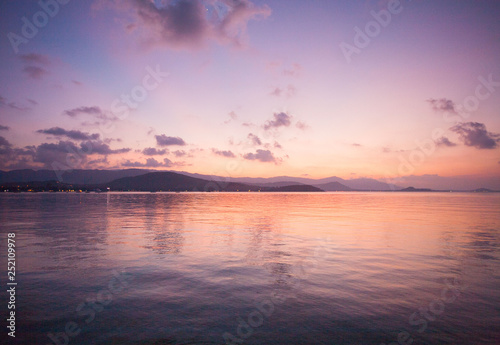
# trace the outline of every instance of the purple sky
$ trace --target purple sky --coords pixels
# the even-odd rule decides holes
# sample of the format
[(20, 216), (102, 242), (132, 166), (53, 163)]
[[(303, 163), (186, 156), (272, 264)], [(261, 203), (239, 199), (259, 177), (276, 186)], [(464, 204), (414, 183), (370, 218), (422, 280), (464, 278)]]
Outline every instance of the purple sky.
[(0, 4), (0, 79), (0, 170), (24, 168), (72, 169), (81, 168), (116, 169), (138, 167), (219, 175), (263, 177), (283, 175), (317, 177), (338, 176), (346, 179), (364, 177), (410, 182), (421, 187), (486, 187), (500, 189), (500, 3), (492, 1), (369, 1), (184, 0), (168, 1), (133, 0), (91, 1), (44, 0), (40, 1), (5, 1)]

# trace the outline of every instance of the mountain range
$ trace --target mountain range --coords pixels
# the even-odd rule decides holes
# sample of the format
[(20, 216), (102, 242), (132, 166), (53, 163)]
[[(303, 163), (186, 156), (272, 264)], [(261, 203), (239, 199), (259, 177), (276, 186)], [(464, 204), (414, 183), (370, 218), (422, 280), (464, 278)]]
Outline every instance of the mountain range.
[(230, 177), (224, 177), (213, 175), (206, 175), (181, 171), (180, 172), (176, 171), (178, 173), (189, 176), (202, 179), (209, 180), (227, 182), (236, 182), (262, 186), (273, 186), (275, 187), (293, 184), (302, 184), (314, 186), (327, 191), (389, 191), (402, 189), (402, 187), (382, 182), (375, 179), (361, 178), (346, 180), (335, 176), (319, 179), (314, 179), (302, 177), (279, 176), (268, 178), (262, 178), (240, 177), (236, 178)]
[[(80, 189), (85, 190), (94, 189), (109, 190), (170, 191), (405, 191), (409, 192), (418, 191), (431, 191), (431, 189), (409, 187), (405, 188), (370, 178), (344, 179), (335, 176), (319, 179), (314, 179), (303, 177), (280, 176), (268, 178), (262, 178), (240, 177), (236, 178), (175, 171), (159, 171), (141, 169), (107, 170), (80, 170), (60, 171), (23, 169), (25, 170), (0, 171), (0, 188), (12, 190), (71, 190)], [(489, 192), (493, 190), (482, 188), (464, 191)]]
[[(353, 191), (357, 190), (388, 191), (401, 189), (401, 187), (385, 183), (374, 179), (362, 178), (347, 180), (334, 176), (321, 179), (313, 179), (302, 177), (281, 176), (268, 178), (257, 178), (243, 177), (235, 178), (174, 171), (160, 172), (142, 169), (106, 170), (75, 170), (60, 172), (56, 172), (52, 170), (39, 170), (23, 169), (25, 170), (0, 171), (0, 184), (54, 181), (60, 180), (59, 183), (84, 186), (93, 186), (128, 189), (143, 190), (196, 190), (203, 190), (202, 185), (206, 186), (208, 182), (225, 190), (280, 190), (294, 186), (293, 190), (308, 190), (311, 186), (318, 190), (329, 191)], [(163, 179), (154, 174), (164, 174), (170, 172), (170, 176), (164, 175)], [(202, 180), (201, 182), (192, 179)], [(173, 181), (171, 183), (164, 180)], [(141, 176), (145, 178), (137, 178)]]

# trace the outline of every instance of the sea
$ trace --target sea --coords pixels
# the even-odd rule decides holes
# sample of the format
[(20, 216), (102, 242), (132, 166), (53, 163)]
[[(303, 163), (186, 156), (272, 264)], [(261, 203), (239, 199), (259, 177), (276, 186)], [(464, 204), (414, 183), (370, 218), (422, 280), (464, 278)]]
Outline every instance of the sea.
[[(1, 278), (0, 308), (2, 344), (99, 344), (147, 345), (183, 344), (372, 344), (378, 345), (413, 344), (500, 344), (500, 193), (355, 192), (309, 193), (154, 193), (0, 193)], [(12, 328), (11, 311), (15, 311), (14, 332)]]

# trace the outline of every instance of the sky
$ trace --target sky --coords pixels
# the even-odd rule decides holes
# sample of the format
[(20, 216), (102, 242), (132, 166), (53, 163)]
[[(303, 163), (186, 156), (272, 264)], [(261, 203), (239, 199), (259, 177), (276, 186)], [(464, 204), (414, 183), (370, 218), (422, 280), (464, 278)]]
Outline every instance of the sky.
[(336, 176), (346, 179), (367, 177), (398, 184), (412, 183), (418, 187), (483, 187), (500, 189), (500, 1), (363, 0), (358, 1), (296, 0), (97, 0), (93, 1), (61, 0), (21, 1), (0, 2), (0, 170), (32, 168), (57, 170), (146, 168), (238, 177), (295, 176), (317, 178)]

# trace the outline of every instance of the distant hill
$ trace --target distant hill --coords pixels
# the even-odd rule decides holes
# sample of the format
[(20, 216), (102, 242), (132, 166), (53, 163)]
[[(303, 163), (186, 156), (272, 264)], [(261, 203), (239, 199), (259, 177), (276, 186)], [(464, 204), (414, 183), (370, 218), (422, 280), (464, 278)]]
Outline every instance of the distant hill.
[(355, 190), (351, 188), (338, 182), (330, 182), (328, 183), (315, 185), (315, 187), (317, 187), (325, 191), (353, 191)]
[(400, 190), (398, 191), (407, 192), (428, 192), (432, 191), (431, 189), (421, 188), (408, 187)]
[(498, 192), (490, 189), (484, 188), (478, 188), (480, 189), (476, 189), (472, 192), (490, 193), (493, 193)]
[[(129, 177), (141, 175), (149, 173), (149, 170), (135, 169), (113, 170), (85, 170), (78, 169), (74, 170), (63, 171), (59, 173), (62, 178), (59, 182), (71, 184), (99, 184), (109, 182), (124, 177)], [(0, 183), (19, 182), (53, 181), (58, 180), (58, 175), (52, 170), (40, 170), (24, 169), (22, 170), (0, 171)]]
[[(384, 191), (397, 190), (402, 188), (373, 179), (362, 178), (347, 180), (334, 176), (321, 179), (313, 179), (301, 177), (296, 177), (282, 176), (267, 178), (250, 178), (246, 177), (238, 178), (233, 178), (218, 176), (206, 175), (184, 172), (170, 171), (170, 172), (179, 174), (208, 181), (213, 181), (218, 185), (224, 185), (230, 182), (263, 187), (281, 187), (293, 185), (309, 185), (329, 191), (365, 190)], [(122, 178), (139, 176), (154, 172), (146, 169), (103, 170), (84, 170), (78, 169), (59, 172), (57, 174), (52, 170), (41, 170), (23, 169), (25, 170), (0, 171), (0, 183), (19, 182), (53, 181), (58, 180), (58, 176), (62, 177), (61, 183), (84, 185), (104, 184)], [(337, 182), (339, 185), (332, 184)]]
[(206, 191), (260, 191), (264, 192), (291, 191), (308, 191), (321, 192), (321, 189), (307, 185), (292, 185), (276, 187), (265, 187), (247, 184), (233, 182), (225, 183), (216, 183), (216, 182), (184, 175), (172, 172), (155, 172), (138, 176), (121, 178), (99, 186), (103, 191), (108, 187), (113, 191)]
[(278, 187), (263, 187), (262, 186), (261, 191), (268, 192), (323, 192), (324, 190), (314, 186), (301, 184), (299, 185), (290, 185)]
[(335, 176), (319, 179), (313, 179), (301, 177), (280, 176), (268, 178), (254, 178), (246, 177), (234, 178), (211, 175), (205, 175), (181, 171), (180, 174), (210, 180), (237, 182), (262, 186), (275, 185), (305, 184), (315, 186), (319, 188), (323, 185), (334, 182), (337, 182), (353, 190), (368, 191), (392, 191), (401, 189), (402, 187), (397, 186), (373, 179), (366, 178), (362, 178), (347, 180)]
[(392, 191), (403, 188), (398, 186), (379, 181), (375, 179), (365, 178), (356, 178), (358, 179), (345, 180), (341, 183), (355, 190), (366, 191)]

